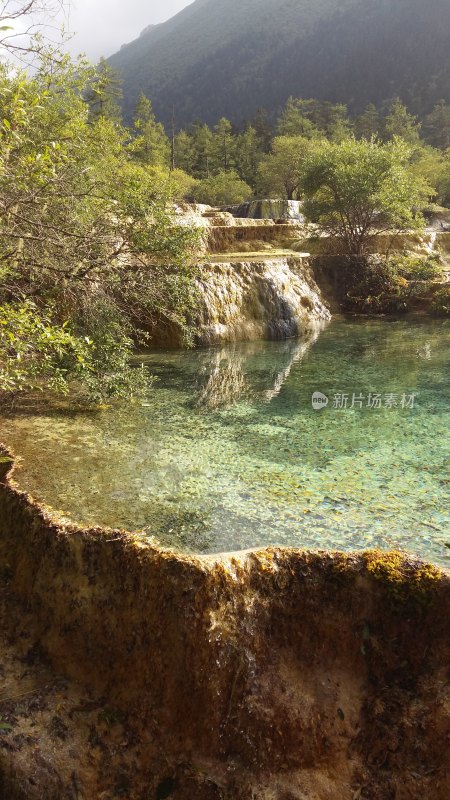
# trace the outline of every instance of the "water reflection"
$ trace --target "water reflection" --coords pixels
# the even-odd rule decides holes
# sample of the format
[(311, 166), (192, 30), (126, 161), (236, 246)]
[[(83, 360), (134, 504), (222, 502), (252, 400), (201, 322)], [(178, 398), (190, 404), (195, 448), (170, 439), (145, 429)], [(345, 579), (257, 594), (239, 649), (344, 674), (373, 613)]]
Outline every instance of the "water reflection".
[(303, 359), (319, 335), (319, 331), (310, 333), (301, 340), (287, 340), (276, 345), (276, 367), (267, 368), (267, 343), (259, 342), (229, 345), (213, 351), (209, 350), (203, 351), (198, 361), (199, 371), (195, 386), (195, 394), (192, 404), (198, 408), (217, 409), (230, 407), (243, 400), (269, 402), (279, 394), (289, 376), (294, 365)]

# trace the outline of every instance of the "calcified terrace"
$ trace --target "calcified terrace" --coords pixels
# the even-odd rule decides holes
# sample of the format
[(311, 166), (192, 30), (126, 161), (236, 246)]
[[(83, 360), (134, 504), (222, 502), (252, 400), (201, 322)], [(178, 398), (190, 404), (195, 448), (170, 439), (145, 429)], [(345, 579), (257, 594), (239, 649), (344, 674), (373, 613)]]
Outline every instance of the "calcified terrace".
[(61, 526), (14, 485), (9, 454), (3, 449), (0, 495), (0, 548), (3, 666), (0, 797), (55, 800), (68, 796), (141, 799), (170, 797), (194, 800), (269, 798), (327, 800), (348, 796), (381, 799), (395, 796), (447, 800), (450, 789), (448, 738), (450, 730), (449, 637), (450, 581), (449, 574), (398, 554), (367, 553), (352, 555), (274, 549), (214, 557), (190, 557), (142, 544), (135, 536), (118, 531)]

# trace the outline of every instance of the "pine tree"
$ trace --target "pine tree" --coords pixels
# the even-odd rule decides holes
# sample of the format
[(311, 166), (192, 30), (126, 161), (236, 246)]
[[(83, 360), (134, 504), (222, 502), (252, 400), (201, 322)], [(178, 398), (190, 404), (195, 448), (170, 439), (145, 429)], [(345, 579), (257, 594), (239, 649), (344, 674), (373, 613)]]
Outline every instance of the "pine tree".
[(241, 178), (250, 186), (254, 186), (257, 172), (258, 166), (264, 154), (260, 140), (255, 129), (250, 124), (244, 131), (237, 136), (235, 146), (235, 156), (236, 168)]
[(94, 122), (101, 118), (106, 118), (118, 123), (122, 122), (121, 103), (123, 98), (122, 81), (117, 71), (102, 57), (98, 64), (95, 77), (92, 80), (84, 96), (89, 106), (90, 122)]
[(136, 160), (142, 163), (153, 166), (169, 166), (170, 158), (170, 143), (162, 124), (157, 122), (153, 110), (151, 101), (141, 92), (135, 111), (134, 120), (134, 128), (137, 135), (130, 148), (133, 155)]
[(266, 108), (260, 107), (257, 111), (253, 118), (249, 119), (249, 125), (253, 127), (259, 140), (260, 140), (262, 149), (264, 153), (268, 153), (270, 151), (273, 134), (273, 127), (270, 121), (269, 114)]
[(425, 119), (423, 127), (428, 142), (433, 146), (442, 150), (450, 149), (450, 105), (442, 100), (434, 106), (433, 110)]
[(212, 170), (214, 150), (213, 141), (213, 135), (208, 125), (200, 121), (196, 121), (190, 126), (189, 133), (192, 139), (193, 155), (192, 175), (197, 178), (201, 179), (210, 177)]
[(392, 139), (396, 136), (401, 138), (409, 144), (414, 145), (420, 143), (420, 131), (421, 125), (417, 122), (417, 118), (408, 112), (407, 107), (401, 102), (400, 98), (396, 98), (392, 103), (389, 112), (384, 121), (383, 139), (388, 140)]
[(348, 107), (344, 104), (333, 104), (325, 101), (321, 106), (320, 117), (321, 115), (321, 122), (320, 126), (329, 140), (339, 143), (350, 136), (352, 132), (352, 126), (348, 114)]
[(214, 127), (213, 150), (213, 154), (215, 161), (214, 167), (215, 171), (223, 170), (225, 172), (234, 166), (234, 140), (232, 123), (226, 118), (222, 117)]
[(189, 174), (193, 175), (195, 171), (195, 165), (196, 153), (193, 138), (191, 134), (185, 130), (181, 130), (175, 137), (175, 165), (177, 169), (180, 169)]
[(302, 136), (308, 138), (315, 138), (320, 135), (317, 127), (308, 116), (308, 111), (310, 107), (308, 101), (301, 99), (290, 97), (277, 123), (277, 135), (284, 136)]
[(381, 125), (380, 115), (374, 104), (369, 104), (361, 115), (356, 118), (355, 125), (355, 133), (358, 139), (362, 139), (363, 138), (369, 140), (374, 136), (378, 136)]

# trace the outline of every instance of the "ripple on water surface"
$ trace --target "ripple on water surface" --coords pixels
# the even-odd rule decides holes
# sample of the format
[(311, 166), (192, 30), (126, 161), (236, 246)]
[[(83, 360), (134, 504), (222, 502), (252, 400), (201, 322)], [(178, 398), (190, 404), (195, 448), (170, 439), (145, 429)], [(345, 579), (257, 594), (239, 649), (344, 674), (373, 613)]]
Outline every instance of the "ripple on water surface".
[[(217, 552), (270, 544), (350, 550), (371, 547), (404, 549), (440, 564), (450, 566), (449, 497), (449, 325), (444, 321), (376, 321), (334, 321), (315, 341), (263, 342), (232, 345), (187, 352), (151, 352), (144, 359), (151, 374), (157, 377), (146, 398), (91, 414), (42, 414), (1, 420), (1, 437), (23, 458), (15, 479), (33, 495), (77, 522), (143, 530), (166, 545), (199, 552)], [(311, 395), (318, 390), (330, 399), (327, 406), (318, 411), (312, 408)]]

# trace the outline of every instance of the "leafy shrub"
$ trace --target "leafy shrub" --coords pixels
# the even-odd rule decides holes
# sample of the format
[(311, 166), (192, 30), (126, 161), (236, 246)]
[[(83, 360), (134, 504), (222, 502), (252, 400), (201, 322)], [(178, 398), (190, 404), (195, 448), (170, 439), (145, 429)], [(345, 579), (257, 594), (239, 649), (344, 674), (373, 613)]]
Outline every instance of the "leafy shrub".
[(239, 204), (247, 200), (252, 194), (251, 188), (243, 181), (235, 171), (232, 170), (227, 172), (223, 171), (214, 176), (198, 181), (195, 191), (197, 201), (203, 203), (214, 206)]
[(405, 311), (407, 306), (405, 291), (407, 284), (406, 280), (399, 276), (395, 265), (383, 258), (375, 256), (360, 259), (347, 259), (345, 272), (343, 280), (345, 288), (344, 309), (358, 312), (389, 313)]
[(155, 196), (162, 196), (171, 199), (175, 199), (182, 200), (195, 194), (195, 188), (197, 184), (197, 180), (180, 169), (168, 170), (166, 167), (157, 166), (153, 167), (148, 167), (148, 171), (154, 183)]
[(69, 329), (67, 323), (58, 326), (53, 324), (47, 311), (40, 315), (33, 302), (27, 301), (20, 304), (0, 306), (0, 393), (47, 388), (62, 393), (67, 393), (69, 379), (86, 373), (92, 368), (92, 341), (87, 337), (77, 337)]
[(446, 287), (439, 290), (434, 296), (431, 308), (434, 314), (438, 316), (450, 316), (450, 287)]
[(389, 261), (392, 269), (401, 277), (411, 281), (426, 281), (433, 280), (439, 277), (442, 271), (442, 262), (439, 254), (434, 254), (425, 258), (412, 255), (406, 255), (393, 256)]

